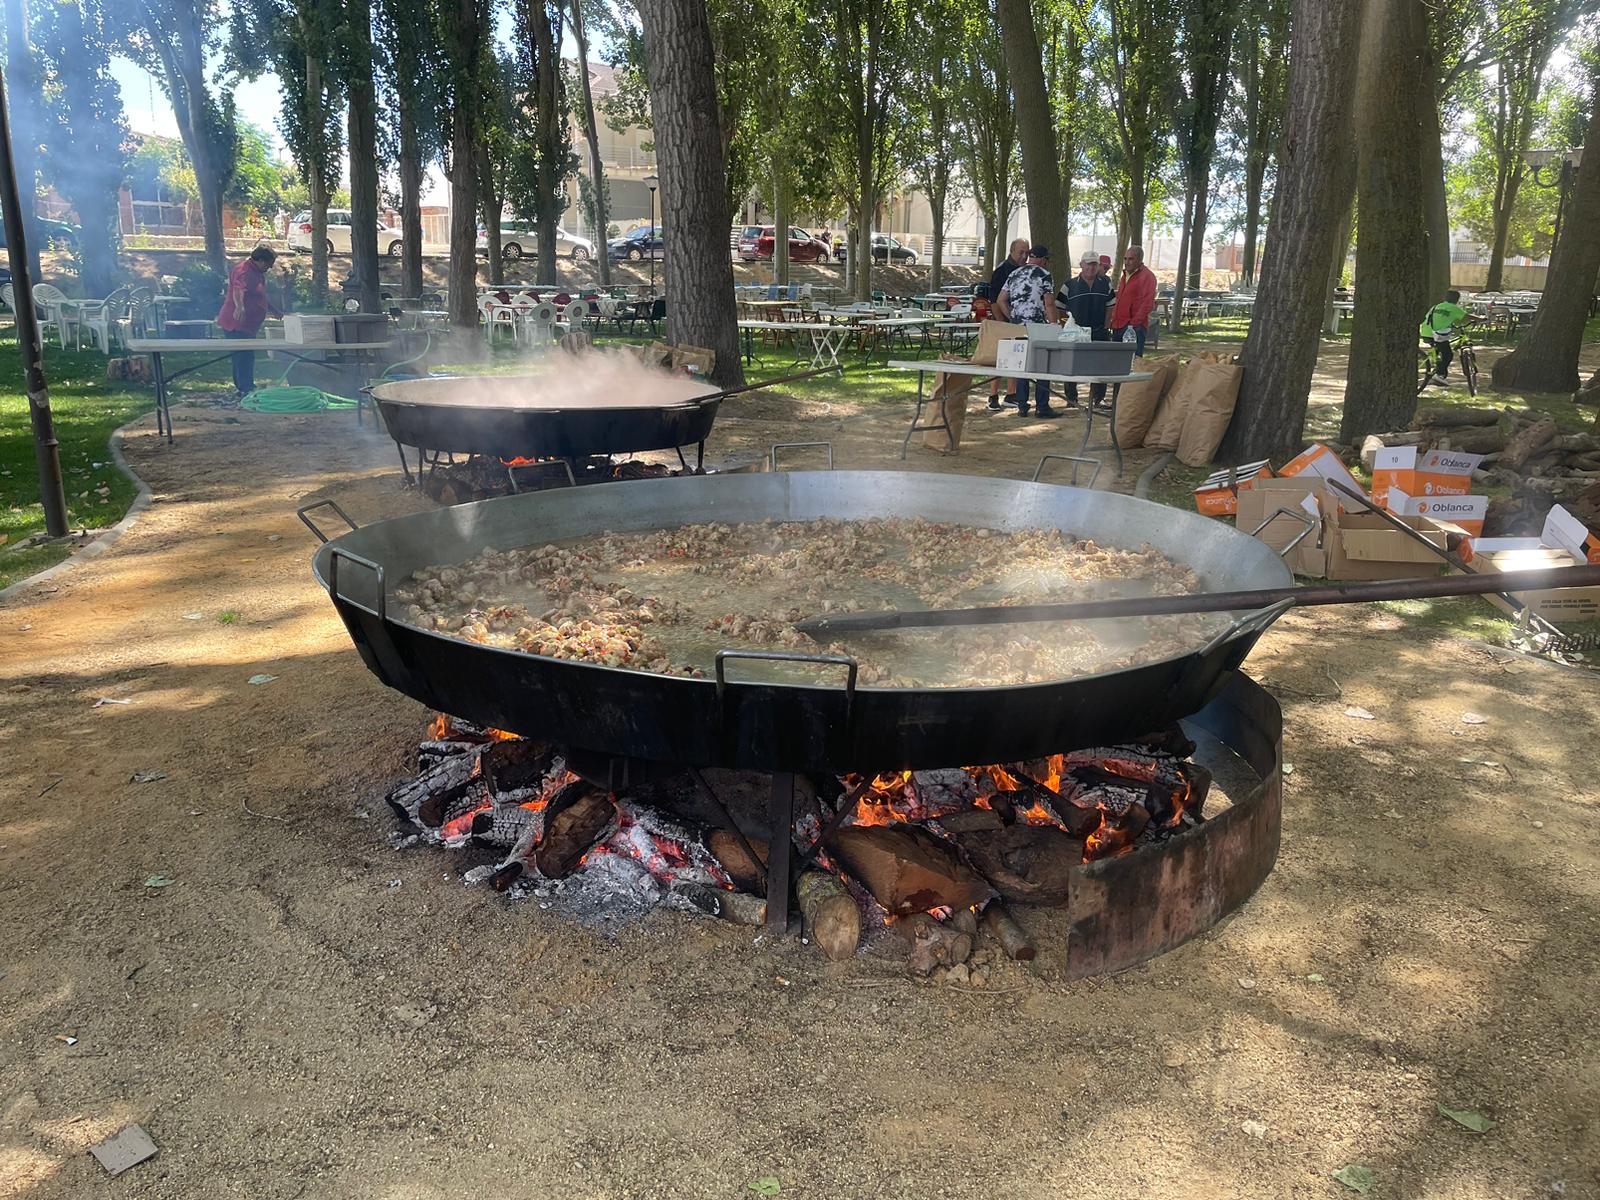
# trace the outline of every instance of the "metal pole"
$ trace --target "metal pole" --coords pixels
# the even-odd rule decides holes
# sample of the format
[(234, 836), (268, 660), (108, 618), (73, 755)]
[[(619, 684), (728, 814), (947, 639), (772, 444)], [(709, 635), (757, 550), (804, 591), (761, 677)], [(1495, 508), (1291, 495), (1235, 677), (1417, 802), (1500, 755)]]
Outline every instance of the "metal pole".
[(651, 282), (651, 293), (654, 297), (655, 279), (655, 250), (654, 243), (658, 234), (656, 211), (656, 187), (650, 187), (651, 199), (651, 236), (650, 240)]
[(1560, 241), (1564, 213), (1572, 171), (1570, 152), (1563, 159), (1561, 170), (1558, 195), (1558, 205), (1555, 218), (1550, 256), (1552, 261)]
[(22, 355), (46, 529), (51, 537), (65, 537), (69, 531), (62, 472), (42, 360), (42, 349), (25, 242), (23, 210), (12, 147), (4, 73), (0, 70), (0, 203), (3, 207), (13, 291), (13, 304), (19, 347)]

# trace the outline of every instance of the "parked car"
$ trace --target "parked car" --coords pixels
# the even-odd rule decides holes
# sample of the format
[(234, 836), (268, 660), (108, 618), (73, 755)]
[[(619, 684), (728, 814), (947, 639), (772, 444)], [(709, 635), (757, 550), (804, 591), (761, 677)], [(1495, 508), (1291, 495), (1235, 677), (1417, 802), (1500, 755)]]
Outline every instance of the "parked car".
[(621, 237), (609, 241), (607, 247), (608, 257), (613, 261), (629, 260), (640, 261), (648, 257), (658, 260), (664, 258), (664, 241), (660, 227), (642, 226)]
[[(915, 250), (898, 242), (897, 240), (886, 234), (872, 234), (871, 239), (871, 250), (874, 260), (886, 262), (891, 260), (896, 264), (908, 266), (917, 266), (921, 259)], [(847, 255), (847, 244), (839, 247), (835, 252), (841, 260)]]
[[(38, 216), (37, 222), (40, 235), (47, 245), (53, 244), (58, 247), (74, 252), (79, 244), (80, 227), (66, 222)], [(3, 221), (0, 221), (0, 248), (6, 248), (8, 244)]]
[[(832, 249), (828, 243), (797, 227), (791, 227), (789, 233), (789, 257), (792, 262), (830, 262), (832, 257)], [(763, 226), (760, 230), (752, 253), (748, 257), (760, 260), (771, 260), (775, 252), (775, 226)]]
[[(536, 258), (538, 251), (538, 239), (536, 225), (531, 221), (516, 219), (502, 219), (500, 227), (501, 251), (503, 259), (515, 260), (525, 257)], [(593, 257), (596, 250), (594, 242), (558, 227), (556, 233), (557, 255), (569, 257), (578, 262), (584, 262)], [(477, 251), (486, 254), (488, 247), (486, 226), (479, 226), (477, 233)]]
[[(327, 215), (326, 246), (329, 254), (351, 254), (351, 210), (329, 208)], [(311, 249), (311, 213), (303, 210), (291, 220), (287, 243), (291, 249), (306, 251)], [(378, 226), (378, 252), (383, 255), (399, 258), (403, 248), (401, 232), (384, 225), (380, 222)]]

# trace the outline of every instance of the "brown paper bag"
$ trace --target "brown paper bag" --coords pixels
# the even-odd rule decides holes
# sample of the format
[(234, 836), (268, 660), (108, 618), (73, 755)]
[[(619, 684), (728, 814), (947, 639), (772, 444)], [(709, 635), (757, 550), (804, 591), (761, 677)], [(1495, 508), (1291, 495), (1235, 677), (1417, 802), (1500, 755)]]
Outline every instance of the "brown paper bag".
[(1191, 393), (1177, 447), (1177, 458), (1186, 465), (1201, 466), (1210, 461), (1230, 424), (1235, 408), (1243, 372), (1243, 367), (1224, 362), (1200, 364), (1186, 376)]
[[(967, 399), (975, 384), (975, 378), (969, 375), (940, 373), (935, 376), (931, 398), (935, 406), (942, 397), (949, 430), (930, 430), (924, 435), (923, 446), (945, 453), (953, 453), (959, 450), (967, 408)], [(937, 407), (932, 412), (937, 416)]]
[(687, 373), (689, 367), (696, 367), (702, 377), (710, 377), (715, 364), (715, 351), (706, 348), (684, 345), (680, 345), (673, 350), (671, 358), (671, 370), (675, 373)]
[(1118, 444), (1125, 449), (1137, 448), (1143, 445), (1161, 399), (1170, 388), (1176, 376), (1180, 360), (1177, 353), (1158, 358), (1136, 358), (1131, 369), (1136, 372), (1152, 371), (1152, 379), (1122, 385), (1118, 393), (1115, 429)]
[(970, 360), (975, 365), (995, 366), (998, 342), (1005, 339), (1027, 337), (1026, 326), (994, 320), (981, 322), (977, 346)]
[(1193, 375), (1208, 364), (1198, 358), (1193, 358), (1178, 367), (1173, 382), (1158, 404), (1143, 443), (1146, 449), (1175, 450), (1181, 437), (1189, 406), (1193, 399), (1193, 392), (1189, 381)]
[(672, 346), (666, 343), (658, 341), (651, 341), (644, 353), (644, 360), (647, 365), (668, 369), (670, 367), (674, 351)]

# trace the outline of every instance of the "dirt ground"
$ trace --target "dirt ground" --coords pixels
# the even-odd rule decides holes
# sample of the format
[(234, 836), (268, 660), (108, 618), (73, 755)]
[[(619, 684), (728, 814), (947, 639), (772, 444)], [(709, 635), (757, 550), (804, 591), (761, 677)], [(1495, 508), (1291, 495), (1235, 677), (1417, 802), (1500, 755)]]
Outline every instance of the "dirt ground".
[[(913, 984), (885, 957), (831, 965), (810, 948), (704, 918), (660, 913), (611, 937), (459, 881), (467, 855), (390, 851), (384, 791), (401, 773), (426, 714), (367, 673), (307, 567), (313, 546), (293, 509), (332, 496), (362, 522), (415, 509), (389, 444), (345, 414), (293, 418), (181, 407), (176, 447), (158, 442), (148, 421), (125, 444), (157, 500), (111, 549), (0, 607), (0, 1114), (0, 1196), (429, 1200), (448, 1197), (729, 1198), (768, 1193), (826, 1198), (1309, 1197), (1345, 1195), (1329, 1175), (1351, 1163), (1372, 1168), (1378, 1197), (1490, 1198), (1600, 1195), (1600, 1061), (1594, 950), (1600, 931), (1600, 790), (1593, 781), (1600, 689), (1595, 677), (1408, 628), (1386, 612), (1335, 609), (1283, 619), (1248, 662), (1285, 704), (1287, 777), (1282, 857), (1262, 890), (1227, 923), (1162, 958), (1113, 978), (1065, 985), (1059, 939), (1029, 968), (1003, 963), (983, 991)], [(710, 457), (750, 458), (775, 441), (833, 440), (841, 467), (894, 467), (904, 410), (788, 402), (770, 395), (728, 402)], [(913, 447), (909, 468), (1026, 477), (1042, 453), (1075, 449), (1082, 424), (974, 414), (958, 459)], [(109, 1183), (86, 1149), (132, 1121), (159, 1143), (160, 1155)], [(1435, 1104), (1481, 1112), (1499, 1124), (1477, 1135), (1437, 1114)]]

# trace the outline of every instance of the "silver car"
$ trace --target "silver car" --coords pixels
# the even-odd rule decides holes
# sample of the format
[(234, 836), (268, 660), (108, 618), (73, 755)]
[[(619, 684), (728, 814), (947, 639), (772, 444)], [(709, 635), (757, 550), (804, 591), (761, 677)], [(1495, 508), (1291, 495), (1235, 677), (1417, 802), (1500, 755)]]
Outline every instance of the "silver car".
[[(501, 254), (507, 261), (538, 256), (538, 234), (534, 222), (518, 219), (503, 219), (500, 224)], [(591, 259), (595, 253), (595, 244), (590, 240), (557, 227), (557, 254), (581, 262)], [(479, 226), (476, 247), (480, 253), (488, 253), (487, 227)]]

